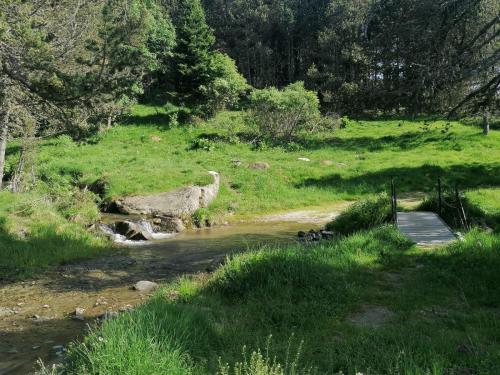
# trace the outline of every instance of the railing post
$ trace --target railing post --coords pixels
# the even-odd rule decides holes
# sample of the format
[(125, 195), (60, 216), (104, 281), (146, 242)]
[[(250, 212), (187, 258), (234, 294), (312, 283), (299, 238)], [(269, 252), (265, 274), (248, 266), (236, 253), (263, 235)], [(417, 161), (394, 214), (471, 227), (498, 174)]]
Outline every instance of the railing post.
[(442, 209), (443, 205), (442, 196), (442, 187), (441, 178), (438, 178), (438, 213), (442, 218)]
[(393, 176), (391, 179), (391, 200), (392, 218), (394, 223), (397, 223), (397, 199), (396, 188), (394, 178)]

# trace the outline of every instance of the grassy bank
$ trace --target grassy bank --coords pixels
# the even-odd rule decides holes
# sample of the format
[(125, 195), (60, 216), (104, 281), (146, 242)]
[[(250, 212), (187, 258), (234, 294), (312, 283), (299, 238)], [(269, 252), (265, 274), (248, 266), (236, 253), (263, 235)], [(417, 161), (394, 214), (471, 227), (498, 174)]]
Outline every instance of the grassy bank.
[(99, 213), (94, 202), (82, 193), (71, 193), (71, 198), (60, 193), (56, 199), (46, 190), (39, 190), (29, 194), (13, 194), (9, 192), (0, 192), (0, 268), (1, 272), (0, 281), (25, 278), (33, 276), (47, 269), (47, 267), (102, 254), (109, 246), (106, 241), (97, 237), (85, 228), (88, 224), (98, 218)]
[[(306, 374), (300, 369), (313, 368), (320, 374), (462, 374), (492, 374), (500, 372), (500, 327), (498, 320), (500, 305), (499, 283), (500, 237), (471, 232), (465, 241), (445, 248), (430, 250), (415, 248), (389, 226), (314, 246), (295, 246), (263, 249), (236, 256), (212, 275), (201, 275), (182, 279), (165, 287), (147, 303), (136, 310), (109, 321), (86, 338), (84, 343), (72, 349), (67, 372), (74, 374), (260, 374)], [(236, 362), (248, 372), (221, 371), (221, 362), (233, 369)], [(273, 358), (289, 369), (271, 372)], [(262, 358), (253, 352), (261, 348)]]
[[(399, 120), (387, 121), (349, 121), (345, 129), (334, 129), (313, 134), (304, 134), (285, 146), (268, 145), (256, 142), (252, 130), (245, 124), (242, 112), (223, 112), (211, 121), (188, 125), (174, 126), (169, 115), (161, 109), (145, 106), (137, 106), (132, 115), (124, 124), (112, 129), (86, 144), (76, 144), (66, 137), (45, 141), (39, 156), (39, 172), (48, 179), (62, 176), (75, 182), (90, 184), (100, 179), (105, 182), (104, 196), (108, 198), (132, 194), (142, 194), (166, 191), (188, 184), (207, 182), (207, 170), (216, 170), (222, 174), (223, 184), (220, 196), (211, 208), (212, 213), (223, 215), (234, 213), (240, 217), (301, 207), (326, 205), (336, 201), (353, 199), (387, 190), (390, 177), (396, 177), (399, 192), (434, 190), (438, 175), (450, 182), (457, 182), (462, 189), (495, 188), (500, 185), (500, 132), (493, 131), (488, 137), (481, 136), (481, 129), (456, 122), (438, 121), (432, 122)], [(247, 167), (254, 162), (269, 163), (270, 169), (258, 170)], [(306, 157), (310, 162), (298, 160)]]

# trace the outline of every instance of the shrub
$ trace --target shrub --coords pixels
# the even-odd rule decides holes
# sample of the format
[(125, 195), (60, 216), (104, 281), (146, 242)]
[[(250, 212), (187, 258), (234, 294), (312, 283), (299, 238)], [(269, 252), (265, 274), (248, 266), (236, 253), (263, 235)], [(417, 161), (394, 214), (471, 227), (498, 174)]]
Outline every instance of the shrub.
[(338, 216), (335, 220), (327, 224), (327, 229), (343, 235), (348, 235), (356, 232), (362, 230), (370, 229), (384, 224), (390, 222), (391, 218), (391, 208), (390, 199), (385, 193), (376, 198), (363, 200), (356, 203), (351, 206), (345, 211)]
[(315, 121), (320, 118), (319, 104), (319, 100), (315, 92), (306, 90), (303, 82), (296, 82), (281, 90), (274, 88), (259, 90), (254, 91), (250, 98), (250, 107), (255, 121), (258, 127), (260, 135), (267, 138), (289, 140), (301, 130), (310, 129), (314, 126)]
[(249, 87), (246, 80), (238, 71), (235, 62), (227, 55), (219, 52), (213, 53), (212, 62), (213, 79), (208, 85), (201, 88), (207, 101), (201, 111), (208, 115), (212, 115), (221, 110), (235, 107), (238, 103), (240, 99), (245, 93)]
[[(458, 214), (458, 211), (455, 194), (450, 192), (445, 192), (442, 198), (444, 203), (439, 213), (439, 204), (437, 196), (428, 197), (419, 205), (418, 210), (423, 211), (428, 211), (438, 213), (445, 222), (453, 228), (461, 228), (463, 227)], [(466, 197), (461, 197), (462, 203), (468, 223), (473, 226), (481, 226), (490, 225), (494, 227), (499, 224), (490, 219), (481, 208), (475, 205)]]

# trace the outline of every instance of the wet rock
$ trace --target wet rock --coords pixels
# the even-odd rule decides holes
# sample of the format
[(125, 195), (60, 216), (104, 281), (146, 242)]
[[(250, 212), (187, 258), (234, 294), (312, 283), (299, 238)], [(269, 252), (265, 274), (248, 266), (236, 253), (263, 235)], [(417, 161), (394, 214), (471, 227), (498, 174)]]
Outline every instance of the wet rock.
[(84, 313), (85, 313), (85, 309), (79, 307), (77, 308), (76, 308), (72, 316), (72, 319), (76, 320), (83, 321), (85, 320)]
[(257, 163), (252, 163), (248, 166), (252, 169), (259, 170), (266, 170), (270, 168), (270, 166), (268, 163), (264, 162), (255, 162)]
[(33, 346), (32, 349), (34, 351), (38, 350), (42, 347), (40, 346)]
[(222, 256), (214, 258), (206, 269), (207, 272), (211, 273), (218, 269), (219, 267), (223, 266), (226, 262), (226, 256)]
[(306, 237), (307, 233), (303, 231), (299, 231), (298, 233), (298, 237), (302, 239)]
[(114, 318), (118, 317), (119, 314), (117, 312), (111, 311), (106, 311), (106, 312), (102, 314), (97, 318), (102, 321), (103, 321)]
[(139, 281), (134, 285), (133, 289), (140, 292), (146, 293), (151, 292), (157, 289), (159, 286), (158, 284), (150, 281)]
[(5, 352), (8, 354), (17, 354), (18, 352), (18, 350), (14, 348), (11, 348), (13, 349), (9, 349), (9, 350)]
[(52, 318), (44, 316), (40, 316), (36, 314), (32, 316), (32, 319), (35, 324), (42, 324), (52, 320)]
[(12, 309), (4, 307), (0, 307), (0, 317), (6, 317), (15, 314), (15, 311)]
[(153, 239), (150, 232), (149, 234), (140, 224), (127, 221), (123, 221), (115, 223), (115, 229), (116, 233), (126, 237), (126, 239), (133, 241), (147, 241)]
[(132, 311), (134, 309), (132, 305), (129, 304), (127, 305), (119, 308), (120, 313), (121, 312), (125, 312)]
[(334, 232), (325, 230), (321, 230), (320, 233), (322, 237), (322, 239), (327, 239), (325, 240), (333, 239), (335, 235)]
[(55, 352), (61, 352), (65, 350), (64, 346), (62, 345), (56, 345), (52, 347), (52, 350)]
[(185, 226), (183, 221), (180, 217), (170, 216), (158, 216), (153, 219), (154, 228), (155, 232), (170, 233), (179, 233), (185, 230)]

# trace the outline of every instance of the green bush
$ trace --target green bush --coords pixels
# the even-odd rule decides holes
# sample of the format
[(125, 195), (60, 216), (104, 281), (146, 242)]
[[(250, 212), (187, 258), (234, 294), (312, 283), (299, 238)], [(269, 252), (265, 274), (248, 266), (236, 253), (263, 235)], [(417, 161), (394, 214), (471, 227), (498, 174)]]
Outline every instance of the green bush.
[(385, 193), (376, 198), (363, 200), (356, 203), (351, 206), (345, 211), (338, 216), (335, 220), (327, 224), (327, 229), (343, 235), (348, 235), (361, 230), (371, 229), (384, 224), (390, 222), (391, 218), (391, 208), (390, 199)]
[[(442, 198), (444, 203), (443, 204), (440, 213), (439, 210), (438, 196), (432, 196), (427, 198), (419, 205), (418, 210), (421, 211), (428, 211), (438, 213), (447, 224), (453, 228), (460, 229), (458, 228), (464, 229), (459, 217), (455, 194), (450, 192), (445, 192)], [(500, 225), (493, 217), (489, 217), (481, 208), (474, 204), (466, 197), (461, 197), (461, 201), (463, 206), (468, 223), (471, 226), (478, 226), (483, 227), (487, 225), (494, 228)]]
[(259, 90), (254, 91), (250, 98), (250, 106), (253, 117), (257, 125), (260, 135), (266, 138), (275, 139), (289, 140), (300, 131), (314, 128), (315, 122), (320, 119), (319, 100), (315, 92), (306, 90), (303, 82), (296, 82), (281, 90), (274, 88)]
[(203, 86), (201, 89), (207, 99), (207, 102), (202, 110), (206, 115), (212, 115), (221, 110), (234, 108), (238, 103), (240, 99), (250, 87), (247, 83), (246, 79), (239, 73), (235, 63), (228, 55), (219, 52), (215, 52), (212, 57), (212, 63), (211, 67), (213, 72), (214, 79), (207, 86)]

